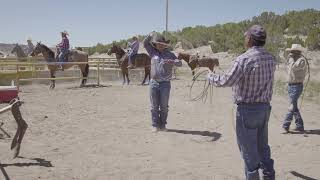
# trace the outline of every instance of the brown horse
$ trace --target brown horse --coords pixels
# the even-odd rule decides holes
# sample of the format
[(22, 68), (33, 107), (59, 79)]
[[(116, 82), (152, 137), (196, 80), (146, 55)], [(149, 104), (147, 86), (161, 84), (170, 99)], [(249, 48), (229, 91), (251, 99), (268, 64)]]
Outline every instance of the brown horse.
[[(51, 78), (55, 78), (55, 73), (58, 69), (57, 58), (56, 60), (55, 55), (53, 51), (43, 44), (42, 45), (39, 41), (31, 54), (31, 56), (35, 56), (41, 53), (44, 57), (48, 63), (52, 63), (53, 64), (48, 64), (48, 68), (50, 71)], [(84, 52), (76, 50), (71, 50), (67, 55), (68, 62), (88, 62), (88, 54)], [(79, 67), (81, 71), (83, 78), (87, 78), (88, 77), (89, 69), (89, 64), (78, 64)], [(75, 65), (73, 64), (63, 64), (62, 62), (63, 69), (67, 69)], [(80, 87), (86, 86), (85, 85), (88, 79), (82, 79), (82, 81)], [(50, 88), (53, 89), (55, 88), (55, 80), (51, 80), (51, 83)]]
[[(117, 61), (121, 69), (123, 77), (123, 84), (125, 84), (125, 83), (127, 79), (127, 82), (128, 86), (130, 82), (128, 70), (128, 57), (125, 51), (119, 46), (115, 44), (113, 44), (113, 45), (109, 51), (108, 50), (108, 55), (110, 55), (115, 52)], [(148, 76), (150, 82), (150, 68), (151, 59), (147, 54), (143, 53), (142, 54), (138, 54), (133, 57), (132, 61), (136, 68), (137, 67), (141, 67), (145, 69), (145, 74), (144, 78), (142, 82), (142, 85), (144, 85), (147, 78)]]
[(207, 67), (212, 71), (213, 71), (215, 66), (219, 66), (219, 60), (216, 58), (206, 57), (200, 58), (200, 57), (196, 55), (192, 55), (185, 53), (179, 53), (178, 55), (178, 59), (182, 59), (186, 61), (187, 62), (189, 67), (190, 67), (192, 71), (192, 75), (194, 75), (195, 74), (194, 69), (198, 67)]

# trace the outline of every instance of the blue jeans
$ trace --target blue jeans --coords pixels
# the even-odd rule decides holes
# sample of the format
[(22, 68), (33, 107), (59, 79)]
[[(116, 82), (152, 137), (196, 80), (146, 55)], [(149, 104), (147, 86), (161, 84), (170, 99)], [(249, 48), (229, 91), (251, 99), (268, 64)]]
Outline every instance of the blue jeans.
[(137, 54), (132, 53), (128, 53), (128, 65), (133, 65), (132, 61), (133, 57)]
[(288, 86), (288, 90), (289, 100), (290, 104), (289, 111), (286, 116), (282, 127), (288, 129), (294, 116), (295, 120), (296, 126), (298, 129), (304, 129), (304, 125), (303, 120), (299, 111), (298, 106), (298, 100), (303, 90), (303, 84), (301, 83), (302, 84), (290, 85)]
[(170, 93), (171, 85), (170, 81), (158, 82), (152, 79), (150, 81), (150, 98), (151, 106), (152, 126), (154, 127), (163, 128), (165, 127), (167, 123), (168, 111), (169, 105), (168, 107)]
[(66, 58), (66, 54), (68, 53), (68, 50), (60, 50), (60, 53), (58, 57), (59, 62), (64, 62)]
[(241, 154), (244, 161), (245, 167), (245, 174), (247, 180), (259, 180), (259, 171), (260, 167), (263, 171), (263, 176), (266, 178), (273, 179), (275, 174), (274, 168), (273, 166), (274, 162), (271, 158), (270, 148), (268, 144), (268, 123), (271, 111), (271, 107), (269, 103), (263, 104), (249, 104), (238, 105), (237, 109), (236, 122), (236, 127), (237, 141), (239, 148)]

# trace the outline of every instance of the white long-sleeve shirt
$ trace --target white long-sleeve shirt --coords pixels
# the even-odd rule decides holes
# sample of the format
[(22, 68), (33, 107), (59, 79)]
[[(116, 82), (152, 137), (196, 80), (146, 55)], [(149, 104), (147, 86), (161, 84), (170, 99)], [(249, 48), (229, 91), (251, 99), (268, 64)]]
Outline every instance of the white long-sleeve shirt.
[(308, 66), (306, 61), (307, 61), (304, 57), (300, 55), (298, 56), (294, 56), (293, 54), (289, 54), (288, 65), (288, 83), (303, 83), (306, 75)]

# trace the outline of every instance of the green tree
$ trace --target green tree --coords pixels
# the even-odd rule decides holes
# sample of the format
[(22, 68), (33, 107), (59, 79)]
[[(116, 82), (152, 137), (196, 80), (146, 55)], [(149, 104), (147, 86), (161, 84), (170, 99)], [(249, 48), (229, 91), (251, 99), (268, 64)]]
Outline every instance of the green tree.
[(288, 48), (292, 46), (292, 44), (302, 44), (300, 45), (305, 46), (305, 44), (303, 40), (297, 36), (294, 38), (288, 38), (286, 41), (286, 47)]
[(315, 28), (311, 30), (308, 35), (306, 41), (306, 46), (309, 48), (307, 49), (314, 50), (320, 50), (320, 28)]

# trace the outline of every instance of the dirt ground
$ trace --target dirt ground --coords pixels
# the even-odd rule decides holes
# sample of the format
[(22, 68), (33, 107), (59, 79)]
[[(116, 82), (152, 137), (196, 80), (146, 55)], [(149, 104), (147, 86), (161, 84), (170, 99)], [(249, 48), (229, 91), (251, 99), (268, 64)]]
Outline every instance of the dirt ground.
[[(209, 179), (243, 179), (243, 165), (236, 142), (234, 127), (234, 117), (231, 93), (231, 89), (214, 89), (213, 103), (193, 102), (189, 101), (188, 93), (190, 78), (179, 76), (178, 80), (172, 81), (172, 87), (167, 132), (151, 133), (151, 124), (148, 86), (139, 86), (137, 81), (128, 86), (122, 86), (120, 81), (105, 82), (110, 87), (96, 88), (78, 88), (76, 83), (57, 83), (56, 89), (52, 91), (44, 84), (23, 86), (20, 95), (25, 104), (21, 108), (24, 118), (29, 124), (21, 150), (20, 158), (12, 159), (12, 153), (10, 149), (10, 139), (3, 137), (0, 141), (0, 179), (23, 180), (45, 179), (56, 180), (64, 179), (68, 180), (143, 179), (157, 180), (172, 179), (196, 180)], [(269, 139), (275, 164), (277, 179), (320, 179), (320, 143), (319, 139), (320, 131), (320, 125), (319, 116), (320, 106), (306, 100), (303, 105), (302, 113), (305, 122), (306, 134), (281, 134), (281, 123), (286, 112), (288, 103), (286, 98), (274, 95), (272, 103), (273, 109), (269, 126)], [(0, 114), (0, 120), (5, 122), (4, 129), (12, 135), (15, 131), (15, 124), (11, 114)]]

